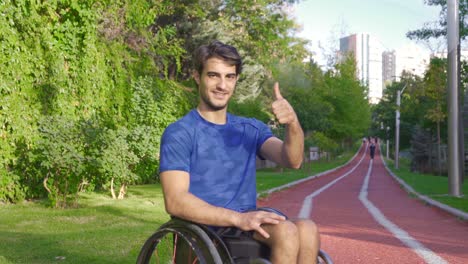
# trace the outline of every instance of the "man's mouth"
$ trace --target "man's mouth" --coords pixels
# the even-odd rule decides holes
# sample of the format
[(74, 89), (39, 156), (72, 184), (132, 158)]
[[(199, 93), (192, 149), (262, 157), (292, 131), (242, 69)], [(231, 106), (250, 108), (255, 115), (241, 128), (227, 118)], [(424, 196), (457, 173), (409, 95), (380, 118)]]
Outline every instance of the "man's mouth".
[(220, 92), (216, 91), (214, 92), (213, 93), (215, 98), (218, 99), (224, 99), (227, 95), (227, 93), (225, 92)]

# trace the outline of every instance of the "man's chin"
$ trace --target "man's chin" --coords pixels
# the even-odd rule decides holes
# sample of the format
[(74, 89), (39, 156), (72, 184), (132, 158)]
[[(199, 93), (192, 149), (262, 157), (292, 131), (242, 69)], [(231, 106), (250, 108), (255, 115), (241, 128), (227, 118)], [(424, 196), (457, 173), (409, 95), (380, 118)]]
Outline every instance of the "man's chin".
[(210, 110), (215, 111), (223, 110), (226, 108), (227, 108), (228, 103), (227, 101), (213, 100), (207, 100), (203, 98), (202, 99), (203, 101), (207, 108), (208, 107)]
[(223, 105), (216, 105), (210, 106), (211, 109), (215, 111), (225, 110), (223, 109), (227, 108), (227, 104)]

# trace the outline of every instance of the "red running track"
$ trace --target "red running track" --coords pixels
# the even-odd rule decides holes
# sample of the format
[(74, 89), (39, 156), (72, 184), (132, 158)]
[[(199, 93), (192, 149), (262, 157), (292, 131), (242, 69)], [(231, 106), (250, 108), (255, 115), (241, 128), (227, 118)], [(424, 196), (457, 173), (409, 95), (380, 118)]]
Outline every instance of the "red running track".
[[(343, 263), (347, 264), (358, 263), (364, 264), (427, 263), (450, 263), (457, 264), (468, 263), (468, 223), (458, 220), (453, 216), (437, 208), (429, 206), (407, 194), (391, 176), (386, 170), (382, 162), (378, 148), (372, 162), (364, 144), (357, 155), (350, 163), (343, 167), (318, 178), (312, 179), (285, 190), (276, 192), (267, 197), (258, 201), (258, 206), (271, 206), (279, 209), (291, 217), (298, 216), (301, 211), (305, 197), (315, 192), (311, 205), (310, 217), (318, 224), (321, 235), (321, 248), (327, 252), (337, 264)], [(361, 199), (367, 200), (366, 204), (374, 207), (384, 215), (374, 217)], [(342, 178), (318, 194), (317, 190), (341, 177)], [(367, 196), (361, 191), (368, 175)], [(390, 222), (389, 229), (384, 227), (381, 222), (386, 220)], [(353, 168), (352, 172), (343, 176)], [(394, 233), (399, 234), (399, 239)]]

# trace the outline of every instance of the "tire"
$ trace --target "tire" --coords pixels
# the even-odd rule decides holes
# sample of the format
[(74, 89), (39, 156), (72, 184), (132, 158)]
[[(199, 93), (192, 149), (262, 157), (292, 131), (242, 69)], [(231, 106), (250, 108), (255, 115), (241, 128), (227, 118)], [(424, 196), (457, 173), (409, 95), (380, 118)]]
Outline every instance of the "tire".
[(213, 242), (203, 230), (198, 226), (192, 223), (183, 220), (173, 219), (160, 227), (144, 244), (137, 259), (137, 264), (158, 263), (172, 263), (183, 264), (187, 263), (210, 264), (222, 264), (223, 262)]
[(321, 250), (320, 250), (318, 255), (318, 259), (317, 263), (320, 264), (333, 264), (333, 262), (329, 255), (325, 252)]
[[(241, 264), (245, 263), (252, 264), (271, 264), (268, 260), (263, 258), (247, 259), (241, 259), (233, 260), (224, 242), (211, 230), (205, 226), (196, 224), (180, 219), (174, 218), (162, 226), (151, 236), (147, 239), (140, 252), (137, 260), (137, 264), (159, 263), (172, 263), (183, 264), (187, 263), (210, 264), (219, 264), (232, 263)], [(322, 264), (333, 264), (333, 262), (326, 252), (320, 250), (317, 263)]]

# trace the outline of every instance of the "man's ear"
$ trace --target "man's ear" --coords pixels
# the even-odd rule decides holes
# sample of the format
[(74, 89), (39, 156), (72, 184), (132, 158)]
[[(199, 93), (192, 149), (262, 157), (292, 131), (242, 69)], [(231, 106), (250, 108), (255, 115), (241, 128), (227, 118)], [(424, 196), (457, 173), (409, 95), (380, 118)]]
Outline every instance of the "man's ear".
[(194, 79), (198, 86), (200, 83), (200, 75), (198, 71), (196, 70), (194, 70), (192, 74)]

